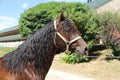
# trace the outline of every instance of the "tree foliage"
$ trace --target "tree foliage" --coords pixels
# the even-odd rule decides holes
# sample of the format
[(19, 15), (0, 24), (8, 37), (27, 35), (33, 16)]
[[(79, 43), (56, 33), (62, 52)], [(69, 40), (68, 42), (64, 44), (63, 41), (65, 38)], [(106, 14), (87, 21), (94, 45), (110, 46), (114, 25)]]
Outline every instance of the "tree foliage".
[(76, 53), (70, 52), (69, 51), (66, 55), (65, 53), (63, 57), (61, 57), (61, 61), (65, 63), (74, 64), (78, 63), (87, 62), (89, 61), (89, 58), (86, 56), (78, 57)]
[(25, 37), (32, 35), (35, 31), (39, 29), (52, 20), (56, 19), (58, 15), (59, 15), (61, 10), (64, 10), (65, 14), (69, 16), (69, 18), (75, 22), (75, 24), (78, 28), (81, 33), (81, 36), (87, 41), (91, 48), (93, 44), (93, 39), (95, 35), (99, 33), (99, 27), (97, 27), (96, 20), (96, 18), (93, 11), (87, 6), (84, 4), (82, 4), (78, 2), (73, 2), (75, 3), (69, 2), (50, 2), (48, 3), (43, 3), (38, 5), (34, 7), (29, 9), (22, 14), (19, 22), (19, 27), (21, 31), (22, 36)]
[(23, 37), (27, 37), (34, 33), (35, 32), (47, 23), (51, 21), (51, 17), (49, 13), (47, 11), (41, 10), (41, 11), (33, 13), (34, 12), (30, 12), (32, 11), (25, 13), (27, 14), (22, 14), (22, 17), (20, 18), (20, 22), (19, 26), (21, 31), (21, 33)]

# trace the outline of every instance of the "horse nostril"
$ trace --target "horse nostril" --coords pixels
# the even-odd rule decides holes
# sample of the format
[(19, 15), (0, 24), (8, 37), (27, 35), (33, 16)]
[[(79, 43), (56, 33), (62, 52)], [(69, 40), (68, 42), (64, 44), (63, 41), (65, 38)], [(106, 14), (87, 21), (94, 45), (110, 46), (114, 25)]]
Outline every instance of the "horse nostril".
[(88, 51), (88, 47), (85, 47), (85, 51)]

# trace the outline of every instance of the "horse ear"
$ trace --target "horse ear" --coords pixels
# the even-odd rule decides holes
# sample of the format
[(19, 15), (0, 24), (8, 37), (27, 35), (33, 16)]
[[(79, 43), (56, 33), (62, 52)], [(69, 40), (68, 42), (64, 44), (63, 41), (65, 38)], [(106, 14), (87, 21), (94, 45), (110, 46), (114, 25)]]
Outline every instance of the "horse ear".
[(59, 22), (63, 20), (64, 20), (65, 16), (64, 18), (64, 11), (61, 11), (61, 13), (59, 17), (58, 15), (57, 21)]

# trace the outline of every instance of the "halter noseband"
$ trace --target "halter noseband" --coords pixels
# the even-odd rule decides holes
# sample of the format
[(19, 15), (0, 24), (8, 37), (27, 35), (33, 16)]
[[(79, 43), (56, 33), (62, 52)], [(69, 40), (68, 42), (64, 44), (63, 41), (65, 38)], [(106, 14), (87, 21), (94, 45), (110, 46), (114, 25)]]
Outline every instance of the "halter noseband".
[[(56, 31), (55, 36), (56, 39), (56, 33), (66, 44), (66, 48), (65, 52), (69, 51), (69, 48), (70, 44), (71, 44), (76, 41), (82, 38), (80, 37), (82, 36), (79, 36), (69, 41), (70, 40), (68, 40), (58, 32), (56, 22), (56, 20), (54, 20), (54, 27)], [(57, 48), (58, 46), (56, 44), (55, 40), (54, 38), (54, 43)]]

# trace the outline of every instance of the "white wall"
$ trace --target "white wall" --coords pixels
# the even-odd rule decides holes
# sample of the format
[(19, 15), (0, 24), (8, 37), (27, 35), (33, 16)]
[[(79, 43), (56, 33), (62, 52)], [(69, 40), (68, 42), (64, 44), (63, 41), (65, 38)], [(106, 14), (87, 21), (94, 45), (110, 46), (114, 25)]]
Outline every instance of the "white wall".
[(16, 42), (0, 42), (0, 47), (17, 47), (25, 41), (18, 41)]
[(111, 0), (111, 1), (103, 5), (96, 9), (98, 10), (96, 10), (99, 14), (101, 12), (108, 11), (113, 12), (120, 11), (120, 0)]

